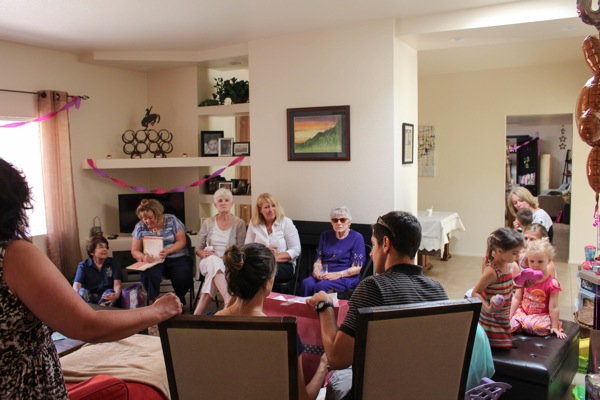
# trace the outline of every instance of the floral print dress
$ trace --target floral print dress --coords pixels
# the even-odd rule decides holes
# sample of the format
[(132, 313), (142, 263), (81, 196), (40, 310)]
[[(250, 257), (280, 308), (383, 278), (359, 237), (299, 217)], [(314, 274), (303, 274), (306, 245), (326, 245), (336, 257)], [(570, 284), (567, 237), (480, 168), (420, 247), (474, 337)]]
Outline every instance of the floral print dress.
[(67, 392), (58, 356), (51, 336), (52, 332), (50, 328), (36, 317), (9, 289), (5, 281), (3, 267), (4, 253), (10, 242), (0, 242), (0, 399), (68, 399)]

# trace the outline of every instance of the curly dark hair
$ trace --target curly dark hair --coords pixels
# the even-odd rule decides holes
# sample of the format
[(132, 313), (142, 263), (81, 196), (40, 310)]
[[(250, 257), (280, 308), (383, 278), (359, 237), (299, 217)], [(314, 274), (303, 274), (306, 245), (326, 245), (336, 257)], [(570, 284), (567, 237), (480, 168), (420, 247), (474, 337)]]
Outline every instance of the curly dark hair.
[(277, 267), (273, 252), (262, 244), (256, 243), (248, 243), (239, 248), (234, 245), (227, 249), (224, 254), (224, 263), (226, 267), (226, 277), (228, 284), (229, 291), (241, 299), (246, 300), (252, 299), (258, 292), (263, 284), (275, 275)]
[(91, 236), (87, 241), (86, 246), (86, 250), (89, 256), (92, 257), (95, 250), (98, 245), (98, 244), (102, 243), (106, 245), (107, 249), (109, 248), (109, 243), (107, 239), (105, 237), (101, 236)]
[(29, 228), (29, 223), (27, 215), (27, 210), (34, 209), (31, 202), (32, 198), (30, 189), (24, 174), (4, 159), (0, 157), (0, 241), (4, 241), (18, 239), (24, 239), (30, 241)]

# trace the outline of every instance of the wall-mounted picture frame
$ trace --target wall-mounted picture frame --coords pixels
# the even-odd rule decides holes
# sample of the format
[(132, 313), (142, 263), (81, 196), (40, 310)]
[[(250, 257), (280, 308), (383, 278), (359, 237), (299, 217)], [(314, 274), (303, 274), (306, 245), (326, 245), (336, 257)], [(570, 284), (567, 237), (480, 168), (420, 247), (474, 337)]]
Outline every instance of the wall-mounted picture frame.
[(350, 161), (350, 105), (334, 106), (287, 109), (288, 153), (288, 161)]
[(219, 189), (224, 188), (229, 190), (230, 192), (232, 189), (232, 182), (228, 181), (224, 182), (219, 182)]
[(250, 142), (234, 142), (233, 145), (233, 155), (236, 156), (244, 155), (246, 156), (250, 156)]
[(201, 157), (215, 157), (219, 156), (219, 139), (224, 137), (224, 131), (201, 131), (199, 138), (199, 153)]
[(218, 156), (221, 157), (232, 156), (233, 143), (234, 139), (232, 138), (220, 138), (218, 141)]
[(404, 123), (402, 125), (402, 164), (409, 164), (413, 163), (414, 145), (414, 124)]

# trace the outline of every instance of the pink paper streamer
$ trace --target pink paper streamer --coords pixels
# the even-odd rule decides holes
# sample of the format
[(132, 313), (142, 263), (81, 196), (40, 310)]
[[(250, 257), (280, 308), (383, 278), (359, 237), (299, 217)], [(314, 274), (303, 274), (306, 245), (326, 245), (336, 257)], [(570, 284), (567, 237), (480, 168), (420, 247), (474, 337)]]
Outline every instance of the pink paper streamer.
[(75, 96), (70, 102), (66, 104), (59, 110), (45, 115), (29, 121), (24, 121), (11, 123), (3, 125), (0, 125), (0, 128), (14, 128), (18, 127), (34, 122), (40, 122), (54, 117), (60, 112), (64, 111), (72, 107), (79, 109), (81, 101), (81, 97)]
[(234, 166), (242, 161), (246, 156), (239, 156), (226, 166), (212, 173), (209, 177), (200, 179), (191, 183), (191, 184), (177, 187), (169, 190), (165, 189), (149, 189), (134, 185), (130, 185), (119, 179), (111, 177), (104, 171), (96, 167), (95, 162), (91, 159), (87, 159), (87, 162), (94, 172), (101, 176), (110, 180), (120, 186), (129, 188), (137, 192), (144, 193), (151, 193), (162, 194), (172, 192), (182, 192), (189, 188), (198, 186), (210, 179), (219, 176), (228, 168)]

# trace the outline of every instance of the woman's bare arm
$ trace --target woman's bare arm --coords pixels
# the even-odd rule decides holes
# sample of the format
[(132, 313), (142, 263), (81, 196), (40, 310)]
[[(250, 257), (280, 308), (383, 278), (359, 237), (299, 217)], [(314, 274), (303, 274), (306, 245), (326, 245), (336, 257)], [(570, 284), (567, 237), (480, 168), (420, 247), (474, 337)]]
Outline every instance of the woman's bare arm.
[(152, 306), (131, 310), (111, 310), (95, 311), (78, 296), (58, 269), (42, 252), (29, 242), (18, 240), (11, 243), (6, 250), (3, 267), (5, 279), (10, 290), (31, 310), (33, 314), (52, 328), (71, 338), (91, 342), (100, 342), (118, 340), (139, 332), (149, 326), (181, 313), (182, 305), (174, 294), (169, 294), (157, 300)]

